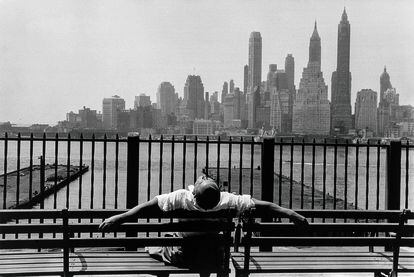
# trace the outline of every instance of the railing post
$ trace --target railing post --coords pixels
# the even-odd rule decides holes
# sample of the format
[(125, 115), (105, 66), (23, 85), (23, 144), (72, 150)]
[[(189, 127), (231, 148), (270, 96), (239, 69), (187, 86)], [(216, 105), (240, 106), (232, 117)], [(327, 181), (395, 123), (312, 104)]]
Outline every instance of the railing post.
[[(40, 161), (40, 199), (40, 209), (44, 209), (44, 201), (45, 195), (44, 197), (45, 187), (45, 157), (41, 156), (39, 157)], [(55, 166), (57, 166), (56, 164)]]
[(139, 136), (129, 136), (127, 140), (127, 174), (126, 205), (126, 209), (130, 209), (138, 205), (138, 171), (139, 161), (138, 157), (139, 153), (138, 149), (139, 140)]
[(385, 201), (385, 210), (400, 210), (401, 186), (401, 141), (391, 141), (390, 145), (387, 149), (387, 163), (386, 178)]
[[(261, 197), (263, 201), (273, 202), (274, 190), (274, 145), (275, 141), (274, 138), (264, 138), (262, 143), (261, 156)], [(272, 247), (264, 246), (260, 247), (260, 251), (272, 251)], [(262, 218), (262, 222), (271, 222), (273, 218), (266, 217)], [(279, 190), (281, 185), (279, 184)]]
[[(138, 205), (138, 187), (139, 177), (138, 173), (139, 167), (139, 136), (128, 136), (127, 143), (127, 177), (126, 200), (126, 208), (130, 209)], [(136, 237), (138, 233), (134, 232), (126, 232), (126, 237)], [(136, 247), (126, 247), (126, 250), (131, 251), (136, 251)]]

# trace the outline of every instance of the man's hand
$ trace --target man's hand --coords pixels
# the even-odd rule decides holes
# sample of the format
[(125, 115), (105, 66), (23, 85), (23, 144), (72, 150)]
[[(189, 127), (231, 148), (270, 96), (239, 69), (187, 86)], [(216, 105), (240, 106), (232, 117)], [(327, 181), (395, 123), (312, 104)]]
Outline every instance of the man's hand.
[(302, 227), (308, 227), (309, 225), (309, 224), (306, 218), (300, 215), (299, 215), (293, 219), (294, 224), (299, 226)]
[(100, 231), (108, 231), (114, 229), (116, 226), (120, 225), (120, 216), (118, 215), (114, 215), (116, 216), (113, 216), (104, 220), (98, 227)]

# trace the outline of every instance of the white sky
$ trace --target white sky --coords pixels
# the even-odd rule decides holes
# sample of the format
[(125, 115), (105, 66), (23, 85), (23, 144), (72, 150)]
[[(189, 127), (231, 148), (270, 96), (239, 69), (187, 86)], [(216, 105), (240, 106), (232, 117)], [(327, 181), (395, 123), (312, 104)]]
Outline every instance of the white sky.
[(14, 123), (47, 123), (54, 124), (64, 119), (67, 111), (76, 111), (84, 105), (101, 111), (102, 98), (117, 94), (125, 98), (127, 108), (132, 108), (134, 96), (143, 93), (149, 94), (154, 103), (157, 86), (163, 81), (170, 81), (181, 96), (187, 75), (196, 73), (201, 76), (206, 91), (221, 91), (223, 82), (232, 78), (239, 87), (243, 87), (243, 66), (247, 64), (249, 35), (251, 31), (260, 31), (263, 39), (263, 79), (267, 75), (268, 64), (275, 63), (283, 69), (286, 53), (292, 53), (295, 59), (295, 83), (298, 88), (303, 66), (307, 65), (309, 40), (316, 18), (322, 45), (322, 68), (330, 96), (331, 76), (336, 67), (337, 29), (344, 5), (346, 7), (351, 27), (352, 106), (355, 100), (356, 92), (366, 87), (379, 91), (379, 77), (385, 64), (398, 93), (402, 104), (414, 104), (414, 1), (408, 0), (390, 1), (370, 0), (361, 1), (339, 0), (255, 1), (251, 0), (201, 1), (184, 0), (166, 1), (127, 0), (121, 1), (87, 0), (28, 0), (0, 0), (0, 121), (10, 121)]

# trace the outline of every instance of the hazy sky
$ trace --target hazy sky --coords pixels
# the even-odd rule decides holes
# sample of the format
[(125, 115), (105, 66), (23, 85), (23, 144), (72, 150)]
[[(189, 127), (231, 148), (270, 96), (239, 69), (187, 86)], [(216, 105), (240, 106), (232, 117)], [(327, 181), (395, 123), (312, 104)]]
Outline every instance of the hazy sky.
[(181, 96), (187, 75), (196, 73), (201, 76), (206, 91), (221, 91), (223, 82), (234, 78), (236, 86), (243, 87), (243, 67), (248, 61), (248, 40), (251, 31), (260, 31), (263, 39), (263, 60), (262, 79), (267, 75), (268, 64), (275, 63), (283, 69), (285, 56), (291, 52), (295, 59), (295, 83), (298, 88), (303, 66), (307, 65), (309, 40), (316, 18), (322, 45), (322, 68), (330, 96), (331, 76), (336, 67), (337, 28), (344, 6), (346, 6), (351, 28), (352, 106), (358, 90), (365, 88), (379, 90), (379, 77), (385, 64), (400, 97), (400, 103), (414, 105), (414, 0), (386, 1), (343, 1), (270, 0), (266, 1), (198, 1), (186, 0), (164, 1), (42, 0), (17, 1), (0, 0), (0, 121), (10, 121), (14, 123), (47, 123), (54, 124), (65, 119), (66, 111), (76, 111), (84, 106), (102, 110), (102, 98), (117, 94), (125, 99), (127, 108), (133, 107), (134, 94), (147, 93), (154, 102), (157, 88), (162, 81), (170, 81)]

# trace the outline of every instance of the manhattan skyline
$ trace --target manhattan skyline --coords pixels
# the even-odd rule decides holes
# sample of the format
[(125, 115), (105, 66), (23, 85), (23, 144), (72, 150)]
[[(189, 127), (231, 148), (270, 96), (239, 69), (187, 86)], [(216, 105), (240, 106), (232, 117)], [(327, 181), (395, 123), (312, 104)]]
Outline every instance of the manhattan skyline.
[[(248, 38), (252, 31), (260, 32), (262, 37), (262, 81), (270, 64), (276, 64), (282, 69), (287, 54), (292, 54), (295, 59), (295, 84), (298, 88), (302, 71), (307, 62), (308, 44), (314, 21), (318, 22), (318, 31), (322, 39), (322, 69), (326, 80), (330, 80), (332, 72), (336, 70), (338, 21), (345, 5), (352, 26), (350, 70), (352, 74), (351, 103), (354, 107), (357, 90), (370, 89), (379, 92), (379, 78), (385, 65), (394, 86), (400, 95), (401, 103), (414, 105), (414, 83), (412, 79), (414, 72), (414, 24), (410, 17), (414, 9), (414, 3), (407, 1), (313, 1), (228, 1), (224, 3), (213, 1), (190, 2), (186, 1), (144, 1), (140, 2), (128, 1), (113, 2), (109, 1), (32, 1), (23, 3), (15, 1), (0, 1), (0, 121), (10, 121), (14, 123), (46, 123), (55, 124), (70, 110), (77, 110), (84, 105), (101, 111), (101, 99), (117, 94), (125, 99), (127, 108), (133, 108), (134, 96), (143, 93), (150, 95), (153, 102), (159, 85), (165, 81), (171, 83), (182, 97), (187, 75), (194, 74), (200, 75), (207, 92), (221, 91), (223, 82), (234, 78), (235, 86), (243, 90), (243, 66), (248, 63)], [(331, 83), (327, 81), (330, 100)]]

